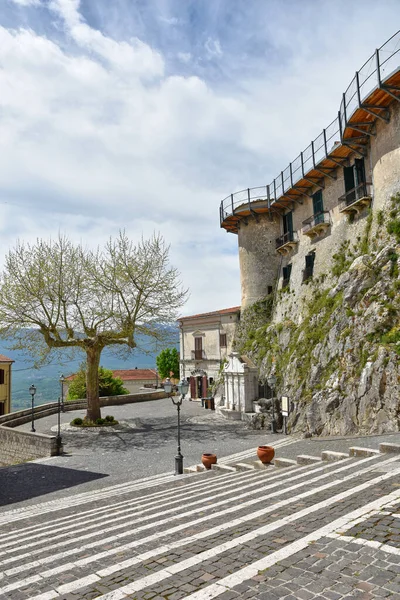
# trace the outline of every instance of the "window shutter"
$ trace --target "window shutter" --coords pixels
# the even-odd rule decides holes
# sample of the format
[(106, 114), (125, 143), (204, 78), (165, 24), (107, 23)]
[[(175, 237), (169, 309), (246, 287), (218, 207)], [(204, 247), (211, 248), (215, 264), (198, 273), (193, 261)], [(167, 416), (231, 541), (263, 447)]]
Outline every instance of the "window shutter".
[(202, 376), (202, 396), (203, 398), (207, 397), (207, 387), (208, 389), (207, 380), (207, 376), (203, 375), (205, 376)]
[(190, 390), (191, 398), (196, 398), (196, 381), (194, 377), (192, 375), (190, 378)]
[(344, 170), (344, 176), (345, 192), (347, 192), (351, 190), (355, 187), (354, 172), (354, 171), (353, 167), (344, 167), (343, 172)]

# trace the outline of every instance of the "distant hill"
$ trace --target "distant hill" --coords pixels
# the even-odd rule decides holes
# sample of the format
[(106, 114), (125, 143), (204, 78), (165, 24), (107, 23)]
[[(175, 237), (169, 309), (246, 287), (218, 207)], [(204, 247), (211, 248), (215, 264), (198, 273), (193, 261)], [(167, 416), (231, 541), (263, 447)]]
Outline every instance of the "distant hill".
[[(31, 399), (28, 389), (31, 384), (35, 385), (37, 389), (35, 404), (41, 404), (51, 401), (56, 401), (60, 393), (60, 387), (59, 378), (61, 373), (67, 376), (77, 371), (85, 358), (85, 353), (77, 352), (75, 359), (62, 362), (55, 362), (38, 369), (32, 368), (32, 360), (29, 355), (21, 351), (10, 350), (11, 343), (0, 339), (0, 353), (7, 356), (15, 361), (12, 368), (12, 411), (29, 407)], [(157, 355), (163, 348), (159, 347), (157, 351), (147, 354), (135, 348), (130, 357), (124, 360), (115, 355), (108, 347), (102, 351), (101, 365), (110, 369), (155, 368)], [(179, 342), (178, 333), (176, 333), (176, 340), (174, 345), (178, 348)]]

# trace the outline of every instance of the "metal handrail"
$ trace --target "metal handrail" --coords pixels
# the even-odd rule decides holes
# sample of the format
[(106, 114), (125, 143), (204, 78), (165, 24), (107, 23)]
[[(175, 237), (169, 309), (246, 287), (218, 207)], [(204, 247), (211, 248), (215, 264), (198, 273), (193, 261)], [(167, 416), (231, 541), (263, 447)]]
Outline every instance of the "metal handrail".
[(329, 211), (322, 211), (312, 215), (308, 218), (303, 221), (302, 224), (303, 225), (302, 230), (303, 233), (322, 223), (330, 223)]
[(356, 186), (339, 197), (339, 209), (349, 206), (362, 198), (371, 196), (372, 192), (372, 184), (369, 182), (363, 182)]
[(258, 187), (248, 188), (231, 194), (220, 203), (220, 225), (228, 217), (234, 214), (237, 208), (248, 203), (254, 209), (254, 202), (264, 202), (268, 208), (290, 189), (294, 187), (304, 176), (330, 155), (337, 145), (343, 141), (343, 134), (352, 116), (361, 106), (363, 102), (375, 89), (380, 88), (391, 75), (400, 69), (400, 29), (372, 55), (357, 72), (343, 95), (338, 115), (306, 149), (297, 157), (268, 185)]
[(276, 245), (276, 249), (280, 248), (281, 247), (289, 242), (293, 242), (297, 241), (297, 234), (293, 231), (289, 231), (278, 237), (275, 241)]

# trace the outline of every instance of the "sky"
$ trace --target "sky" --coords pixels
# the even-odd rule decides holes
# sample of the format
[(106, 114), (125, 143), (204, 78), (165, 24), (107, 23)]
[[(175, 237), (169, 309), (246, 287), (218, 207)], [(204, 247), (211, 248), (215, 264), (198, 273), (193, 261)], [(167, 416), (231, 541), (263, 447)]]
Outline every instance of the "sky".
[(356, 71), (375, 50), (400, 28), (400, 0), (344, 0), (103, 0), (0, 0), (0, 268), (6, 252), (19, 240), (32, 241), (64, 234), (93, 248), (124, 229), (134, 241), (160, 231), (170, 246), (171, 263), (178, 268), (190, 294), (182, 316), (240, 305), (240, 283), (237, 236), (219, 228), (219, 204), (230, 192), (267, 184), (336, 117), (342, 94)]

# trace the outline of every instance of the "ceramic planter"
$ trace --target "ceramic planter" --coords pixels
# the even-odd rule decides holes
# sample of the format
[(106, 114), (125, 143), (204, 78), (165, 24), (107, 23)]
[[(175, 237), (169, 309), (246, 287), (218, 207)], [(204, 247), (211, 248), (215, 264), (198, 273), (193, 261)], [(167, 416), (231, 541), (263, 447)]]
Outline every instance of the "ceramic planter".
[(271, 462), (274, 457), (275, 451), (274, 453), (274, 448), (270, 446), (262, 445), (264, 446), (259, 446), (257, 450), (257, 455), (259, 459), (263, 464), (267, 464)]
[(202, 457), (201, 459), (202, 463), (206, 469), (211, 469), (211, 465), (217, 463), (217, 456), (214, 454), (207, 453), (203, 453)]

